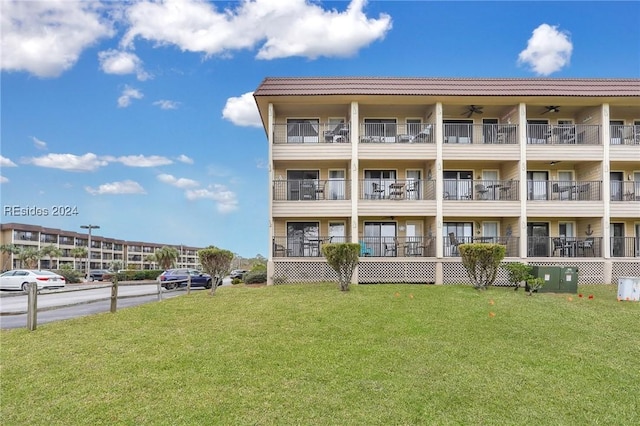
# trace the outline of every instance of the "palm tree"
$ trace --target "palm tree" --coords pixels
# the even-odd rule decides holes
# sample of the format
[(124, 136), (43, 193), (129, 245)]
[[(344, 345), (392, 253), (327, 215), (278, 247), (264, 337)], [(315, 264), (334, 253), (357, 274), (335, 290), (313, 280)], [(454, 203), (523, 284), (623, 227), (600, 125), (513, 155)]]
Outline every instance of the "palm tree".
[(70, 252), (74, 259), (83, 259), (87, 257), (88, 252), (86, 247), (74, 247)]
[(39, 263), (39, 261), (42, 256), (39, 250), (29, 247), (28, 248), (24, 248), (20, 250), (18, 254), (18, 258), (20, 261), (22, 266), (28, 269), (34, 269)]
[(6, 261), (5, 259), (2, 263), (2, 269), (3, 271), (8, 269), (7, 264), (11, 262), (12, 256), (12, 255), (16, 255), (21, 251), (18, 247), (13, 244), (2, 244), (4, 245), (0, 245), (0, 251), (3, 255), (3, 259), (5, 254), (8, 255)]
[(52, 261), (53, 257), (58, 258), (63, 255), (61, 254), (63, 253), (61, 249), (53, 245), (43, 247), (40, 251), (42, 256), (48, 256), (49, 258), (49, 270), (53, 269), (52, 268)]
[(144, 261), (146, 263), (152, 265), (152, 264), (157, 262), (157, 258), (156, 258), (155, 254), (150, 254), (145, 256)]
[(178, 258), (179, 254), (178, 250), (173, 247), (165, 246), (160, 249), (156, 250), (155, 255), (155, 261), (159, 264), (160, 268), (165, 270), (170, 268)]

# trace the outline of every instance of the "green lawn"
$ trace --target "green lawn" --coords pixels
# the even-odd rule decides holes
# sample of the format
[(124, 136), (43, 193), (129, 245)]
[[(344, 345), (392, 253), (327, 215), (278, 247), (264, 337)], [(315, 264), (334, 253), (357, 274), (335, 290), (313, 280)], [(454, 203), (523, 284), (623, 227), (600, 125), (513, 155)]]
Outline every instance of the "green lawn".
[(581, 286), (582, 297), (557, 294), (527, 294), (497, 287), (481, 293), (468, 286), (353, 285), (350, 292), (339, 292), (336, 284), (267, 286), (262, 288), (221, 287), (213, 298), (204, 291), (107, 314), (38, 326), (37, 331), (15, 330), (1, 332), (1, 425), (289, 425), (416, 425), (491, 425), (631, 425), (640, 423), (640, 302), (617, 302), (615, 286)]

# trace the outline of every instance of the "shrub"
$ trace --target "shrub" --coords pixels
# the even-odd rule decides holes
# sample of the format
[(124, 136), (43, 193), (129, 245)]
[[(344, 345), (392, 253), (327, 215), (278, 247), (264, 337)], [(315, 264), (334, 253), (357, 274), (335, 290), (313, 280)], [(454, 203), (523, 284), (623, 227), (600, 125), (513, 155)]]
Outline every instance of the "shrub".
[(266, 270), (264, 271), (251, 271), (244, 275), (244, 280), (245, 284), (257, 284), (266, 283), (267, 279), (267, 275)]
[(333, 243), (331, 244), (327, 244), (322, 247), (322, 252), (331, 268), (335, 270), (338, 276), (340, 290), (345, 291), (349, 291), (349, 285), (353, 275), (353, 273), (359, 262), (359, 256), (361, 248), (359, 243)]
[(83, 281), (84, 276), (81, 272), (74, 269), (69, 265), (64, 265), (55, 273), (57, 273), (65, 278), (66, 283), (79, 283)]
[(232, 285), (236, 285), (242, 283), (242, 280), (238, 278), (234, 278), (231, 283)]
[(495, 244), (477, 243), (479, 244), (460, 244), (459, 249), (463, 264), (473, 285), (477, 289), (484, 290), (494, 283), (500, 263), (504, 258), (506, 253), (505, 245)]
[(508, 278), (510, 283), (515, 286), (516, 292), (521, 282), (526, 282), (531, 275), (532, 267), (523, 263), (519, 262), (511, 262), (500, 265), (508, 274)]

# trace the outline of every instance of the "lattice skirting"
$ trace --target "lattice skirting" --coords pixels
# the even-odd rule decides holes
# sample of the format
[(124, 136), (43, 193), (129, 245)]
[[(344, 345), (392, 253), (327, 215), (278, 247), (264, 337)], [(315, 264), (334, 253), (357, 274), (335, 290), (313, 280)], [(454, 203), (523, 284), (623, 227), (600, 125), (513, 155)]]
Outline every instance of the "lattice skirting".
[[(441, 261), (442, 271), (442, 283), (436, 282), (438, 261), (366, 261), (359, 263), (358, 270), (358, 282), (363, 284), (376, 283), (432, 283), (449, 285), (469, 283), (469, 278), (461, 262), (451, 261)], [(625, 260), (607, 261), (603, 260), (582, 262), (555, 260), (553, 262), (533, 261), (528, 262), (529, 265), (540, 266), (567, 266), (578, 268), (578, 285), (603, 284), (617, 284), (619, 277), (640, 277), (640, 262), (635, 260)], [(313, 283), (330, 281), (337, 281), (337, 274), (323, 260), (313, 261), (273, 261), (273, 284), (294, 283)], [(507, 274), (501, 267), (494, 285), (499, 286), (510, 286)], [(608, 281), (607, 277), (608, 262), (612, 270)]]
[(436, 262), (414, 262), (408, 261), (406, 262), (360, 262), (358, 272), (358, 282), (363, 284), (368, 283), (427, 283), (431, 284), (436, 282)]

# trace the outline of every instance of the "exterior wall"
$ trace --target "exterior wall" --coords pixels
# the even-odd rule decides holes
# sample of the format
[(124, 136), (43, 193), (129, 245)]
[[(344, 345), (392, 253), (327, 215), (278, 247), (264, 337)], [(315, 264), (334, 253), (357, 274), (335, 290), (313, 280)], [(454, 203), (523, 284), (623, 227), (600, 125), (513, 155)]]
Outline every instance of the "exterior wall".
[[(457, 90), (455, 81), (441, 81), (437, 91), (448, 84), (452, 93), (440, 95), (407, 89), (385, 94), (379, 85), (368, 95), (360, 88), (329, 95), (307, 93), (299, 96), (288, 90), (273, 96), (256, 91), (256, 100), (267, 129), (272, 181), (286, 175), (287, 170), (320, 170), (319, 180), (329, 179), (329, 169), (344, 169), (351, 197), (341, 201), (318, 199), (301, 201), (277, 200), (270, 194), (271, 238), (286, 239), (286, 222), (315, 221), (320, 223), (319, 235), (327, 235), (329, 220), (343, 220), (347, 225), (347, 234), (353, 243), (363, 239), (365, 222), (380, 221), (394, 225), (396, 239), (407, 240), (406, 226), (409, 222), (421, 224), (421, 240), (432, 239), (438, 243), (435, 251), (424, 257), (362, 258), (357, 279), (361, 282), (432, 282), (448, 284), (462, 280), (460, 260), (449, 256), (447, 222), (462, 222), (474, 225), (472, 237), (487, 224), (497, 223), (497, 239), (514, 244), (510, 259), (537, 264), (580, 264), (582, 284), (608, 283), (623, 275), (640, 275), (640, 227), (640, 197), (635, 198), (634, 173), (640, 172), (640, 128), (638, 143), (609, 126), (609, 120), (621, 120), (625, 131), (634, 130), (633, 125), (640, 120), (638, 81), (621, 81), (638, 92), (599, 94), (593, 90), (581, 92), (564, 80), (549, 80), (547, 86), (558, 89), (557, 97), (546, 87), (538, 93), (515, 95), (512, 81), (485, 90), (504, 92), (480, 95)], [(570, 259), (554, 255), (536, 257), (529, 253), (527, 225), (535, 222), (548, 225), (547, 246), (553, 238), (562, 237), (561, 224), (571, 225), (575, 240), (596, 239), (599, 248)], [(366, 170), (394, 171), (396, 180), (405, 185), (410, 171), (419, 170), (425, 185), (432, 185), (432, 195), (418, 199), (391, 199), (389, 188), (383, 197), (373, 197), (363, 189)], [(350, 130), (340, 144), (319, 134), (316, 143), (287, 144), (277, 126), (285, 126), (288, 118), (318, 118), (320, 130), (334, 117), (343, 117)], [(331, 275), (319, 258), (284, 258), (271, 252), (269, 256), (269, 277), (285, 275), (299, 281), (320, 280)], [(457, 193), (453, 199), (445, 188), (445, 175), (453, 171), (470, 172), (472, 182), (465, 195)], [(417, 141), (406, 136), (411, 130), (408, 121), (418, 119), (429, 128), (429, 140)], [(614, 194), (609, 172), (621, 172), (624, 177), (622, 196)], [(395, 120), (381, 133), (371, 132), (371, 120)], [(476, 192), (476, 183), (495, 184), (488, 196)], [(542, 183), (529, 180), (529, 172), (545, 172), (547, 177)], [(469, 105), (483, 105), (483, 114), (465, 114)], [(622, 238), (624, 247), (622, 258), (614, 253)], [(545, 105), (560, 105), (560, 112), (547, 111)], [(623, 232), (625, 237), (613, 237), (613, 225)], [(468, 131), (455, 122), (469, 119)], [(597, 88), (609, 84), (601, 81), (588, 81)], [(523, 80), (516, 83), (536, 85), (538, 80)], [(544, 120), (545, 125), (530, 124), (530, 120)], [(573, 132), (565, 133), (567, 121)], [(510, 191), (501, 192), (500, 187), (510, 187)], [(490, 133), (499, 129), (503, 135)]]

